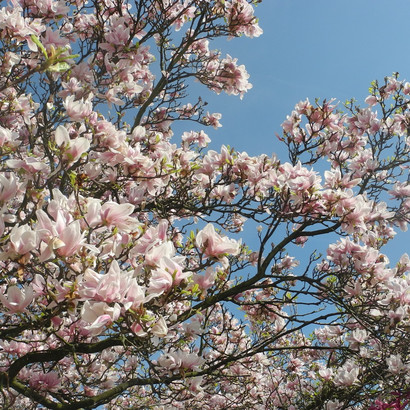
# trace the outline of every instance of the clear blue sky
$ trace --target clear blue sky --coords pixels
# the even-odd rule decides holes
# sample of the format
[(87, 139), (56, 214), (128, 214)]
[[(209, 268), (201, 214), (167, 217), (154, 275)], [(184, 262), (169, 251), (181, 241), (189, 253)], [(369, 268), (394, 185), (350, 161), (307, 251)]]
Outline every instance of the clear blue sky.
[[(410, 79), (410, 0), (350, 0), (340, 1), (318, 0), (264, 0), (255, 9), (264, 33), (261, 37), (253, 39), (242, 38), (229, 41), (220, 41), (212, 43), (210, 48), (220, 48), (223, 54), (229, 53), (247, 67), (253, 87), (241, 101), (238, 97), (222, 95), (216, 96), (201, 90), (201, 94), (208, 103), (210, 112), (221, 112), (223, 127), (216, 131), (211, 129), (207, 130), (213, 141), (212, 148), (217, 149), (222, 143), (253, 155), (276, 152), (283, 161), (287, 160), (286, 153), (274, 135), (280, 131), (280, 125), (298, 101), (308, 98), (313, 102), (316, 98), (325, 99), (335, 98), (342, 103), (353, 96), (362, 107), (371, 81), (376, 79), (380, 81), (397, 71), (402, 79)], [(398, 235), (399, 239), (385, 250), (392, 262), (396, 262), (400, 254), (410, 251), (410, 232)]]
[(273, 135), (280, 130), (280, 125), (297, 102), (308, 97), (312, 102), (316, 98), (334, 98), (342, 102), (353, 97), (360, 101), (365, 98), (371, 81), (375, 79), (381, 80), (395, 71), (410, 81), (410, 0), (350, 0), (340, 1), (318, 0), (265, 0), (255, 8), (264, 32), (261, 37), (253, 39), (241, 38), (230, 41), (214, 43), (216, 47), (238, 58), (240, 63), (246, 65), (254, 88), (247, 93), (242, 101), (232, 96), (221, 95), (216, 98), (207, 98), (212, 109), (223, 114), (223, 128), (215, 133), (209, 132), (216, 140), (252, 154), (277, 152), (278, 144)]

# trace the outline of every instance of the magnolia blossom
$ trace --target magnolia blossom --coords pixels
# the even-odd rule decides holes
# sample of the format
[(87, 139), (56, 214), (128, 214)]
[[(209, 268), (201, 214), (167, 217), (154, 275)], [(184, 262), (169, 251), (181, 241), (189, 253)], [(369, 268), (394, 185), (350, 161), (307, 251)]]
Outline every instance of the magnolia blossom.
[(352, 362), (348, 361), (345, 365), (338, 370), (334, 377), (333, 381), (336, 386), (343, 386), (345, 387), (353, 385), (357, 380), (360, 371), (358, 367)]
[(159, 337), (163, 337), (167, 336), (168, 332), (168, 328), (165, 320), (162, 316), (160, 319), (158, 319), (152, 327), (151, 330), (152, 334)]
[(322, 368), (324, 369), (320, 369), (318, 373), (322, 377), (326, 380), (331, 380), (331, 379), (333, 375), (333, 370), (330, 368)]
[(92, 102), (89, 100), (84, 101), (84, 99), (76, 100), (74, 96), (68, 96), (63, 103), (66, 110), (68, 116), (74, 121), (82, 121), (91, 116), (92, 110)]
[(14, 132), (9, 129), (0, 126), (0, 146), (11, 145), (15, 144), (17, 141), (18, 133)]
[(244, 65), (237, 65), (237, 59), (233, 58), (228, 54), (227, 57), (221, 61), (221, 65), (218, 70), (216, 78), (217, 82), (215, 88), (217, 91), (219, 87), (227, 92), (227, 94), (231, 94), (238, 95), (242, 98), (245, 92), (252, 88), (252, 84), (248, 82), (249, 77), (250, 77), (246, 70)]
[(172, 258), (175, 253), (175, 247), (171, 241), (167, 241), (157, 246), (151, 246), (145, 254), (145, 262), (147, 265), (154, 266), (158, 265), (162, 258)]
[(58, 126), (55, 133), (55, 138), (57, 145), (61, 147), (64, 153), (64, 159), (70, 162), (75, 162), (81, 157), (83, 153), (87, 152), (90, 147), (90, 142), (86, 138), (82, 137), (78, 137), (72, 140), (70, 138), (67, 129), (62, 126)]
[(227, 2), (227, 15), (229, 27), (232, 32), (237, 35), (242, 33), (251, 38), (255, 37), (259, 37), (264, 31), (259, 27), (258, 22), (254, 15), (254, 10), (252, 6), (244, 0), (236, 0), (231, 2)]
[(124, 231), (131, 231), (137, 229), (139, 225), (137, 221), (130, 216), (134, 211), (135, 207), (131, 204), (127, 203), (119, 204), (112, 202), (106, 202), (101, 208), (101, 219), (104, 224), (108, 225), (112, 225), (117, 227)]
[(33, 250), (37, 247), (38, 243), (38, 236), (36, 232), (31, 229), (29, 225), (22, 225), (20, 226), (15, 226), (12, 230), (10, 236), (10, 240), (13, 248), (16, 253), (23, 255)]
[(410, 366), (405, 366), (400, 356), (401, 355), (392, 355), (386, 359), (386, 362), (388, 366), (390, 372), (394, 374), (398, 374), (406, 370)]
[(349, 341), (355, 346), (363, 343), (367, 340), (368, 336), (368, 332), (364, 329), (355, 329), (352, 333), (347, 339)]
[(58, 247), (58, 253), (62, 256), (70, 256), (74, 254), (81, 246), (84, 241), (84, 234), (85, 233), (81, 232), (80, 222), (77, 220), (70, 224), (62, 231), (60, 235), (60, 239), (64, 244), (64, 246)]
[[(78, 220), (67, 223), (67, 219), (61, 211), (57, 211), (54, 222), (43, 210), (38, 210), (36, 214), (38, 218), (38, 227), (37, 231), (43, 243), (41, 250), (40, 260), (44, 261), (54, 257), (55, 255), (55, 251), (61, 256), (71, 256), (83, 246), (84, 242), (84, 233), (81, 228), (81, 224)], [(49, 207), (50, 211), (52, 208), (51, 203)], [(94, 248), (91, 246), (87, 245), (90, 248)]]
[(120, 315), (121, 309), (118, 303), (115, 303), (112, 307), (104, 302), (94, 302), (86, 301), (83, 306), (81, 310), (81, 317), (83, 321), (90, 323), (85, 328), (89, 333), (95, 336), (100, 334), (105, 328), (118, 319)]
[(29, 382), (30, 386), (31, 386), (37, 390), (42, 391), (58, 391), (61, 387), (61, 380), (57, 372), (52, 371), (47, 373), (35, 373), (30, 375)]
[(140, 286), (137, 281), (132, 272), (125, 272), (120, 269), (118, 262), (114, 260), (106, 274), (100, 274), (88, 268), (79, 279), (78, 292), (79, 296), (84, 300), (88, 300), (103, 301), (107, 303), (117, 302), (122, 304), (125, 309), (133, 308), (135, 309), (142, 304), (150, 300), (150, 297), (145, 297), (145, 288)]
[(176, 261), (168, 257), (164, 257), (160, 259), (158, 268), (153, 271), (148, 290), (148, 293), (153, 293), (160, 294), (164, 292), (168, 292), (172, 287), (180, 285), (183, 280), (191, 276), (191, 272), (184, 272), (183, 268)]
[(0, 174), (0, 202), (4, 202), (8, 201), (13, 198), (16, 194), (18, 189), (17, 181), (14, 175), (13, 174), (9, 175)]
[(204, 363), (204, 359), (195, 353), (190, 353), (179, 350), (177, 351), (172, 351), (161, 356), (157, 361), (160, 366), (168, 370), (174, 370), (180, 368), (188, 370), (197, 370)]
[(195, 283), (199, 286), (201, 290), (205, 291), (210, 288), (212, 287), (215, 282), (217, 276), (217, 272), (213, 269), (209, 267), (208, 269), (207, 267), (205, 274), (201, 275), (197, 274), (193, 276), (194, 283)]
[(32, 302), (34, 298), (34, 294), (33, 290), (31, 286), (26, 286), (22, 288), (14, 285), (8, 288), (7, 293), (4, 294), (0, 292), (0, 302), (7, 308), (10, 313), (21, 313), (25, 311), (27, 306)]
[(30, 175), (36, 174), (39, 172), (44, 171), (48, 169), (47, 165), (41, 160), (37, 158), (27, 157), (23, 159), (10, 159), (6, 161), (7, 166), (11, 168), (17, 169), (21, 169), (25, 171)]
[(196, 239), (196, 243), (198, 247), (202, 250), (207, 257), (214, 257), (219, 258), (225, 255), (225, 254), (236, 255), (239, 253), (240, 246), (240, 242), (235, 241), (235, 240), (223, 237), (216, 232), (214, 226), (211, 224), (207, 224), (207, 226), (197, 234)]
[(324, 410), (340, 410), (343, 408), (343, 404), (338, 400), (329, 400), (331, 401), (327, 401), (325, 404)]

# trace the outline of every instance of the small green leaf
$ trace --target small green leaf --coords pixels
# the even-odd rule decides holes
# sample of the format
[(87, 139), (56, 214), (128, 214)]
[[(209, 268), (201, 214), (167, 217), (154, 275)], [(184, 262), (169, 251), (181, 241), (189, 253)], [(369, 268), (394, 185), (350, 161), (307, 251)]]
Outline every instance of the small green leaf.
[(32, 40), (40, 49), (46, 58), (48, 59), (48, 55), (46, 50), (45, 48), (40, 41), (37, 36), (33, 35), (30, 36)]
[(48, 71), (55, 72), (60, 72), (67, 71), (69, 68), (70, 70), (70, 65), (68, 63), (64, 62), (60, 62), (58, 63), (53, 65), (48, 68)]

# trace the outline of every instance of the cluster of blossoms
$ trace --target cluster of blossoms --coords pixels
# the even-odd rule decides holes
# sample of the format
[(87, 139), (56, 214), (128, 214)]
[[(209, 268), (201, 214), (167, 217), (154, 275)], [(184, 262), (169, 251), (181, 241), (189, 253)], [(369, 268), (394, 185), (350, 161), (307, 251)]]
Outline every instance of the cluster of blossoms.
[[(410, 326), (410, 262), (407, 254), (391, 264), (381, 248), (395, 237), (397, 229), (406, 230), (410, 212), (409, 157), (410, 85), (393, 75), (381, 86), (374, 82), (364, 110), (349, 105), (344, 115), (331, 100), (314, 105), (307, 100), (299, 103), (283, 124), (279, 139), (289, 148), (289, 163), (266, 155), (252, 156), (224, 146), (218, 151), (205, 149), (211, 140), (203, 130), (189, 130), (175, 137), (172, 124), (188, 120), (204, 126), (220, 127), (221, 114), (205, 112), (205, 100), (189, 101), (186, 91), (190, 79), (199, 81), (214, 91), (243, 96), (251, 87), (247, 70), (234, 59), (209, 48), (211, 38), (261, 35), (251, 0), (186, 0), (96, 1), (14, 0), (0, 10), (0, 360), (1, 406), (8, 408), (135, 408), (200, 408), (305, 409), (380, 408), (407, 402), (410, 389), (410, 361), (408, 341)], [(314, 253), (299, 262), (290, 253), (324, 235), (334, 239), (321, 256)], [(249, 221), (258, 224), (259, 248), (252, 251), (238, 236)]]

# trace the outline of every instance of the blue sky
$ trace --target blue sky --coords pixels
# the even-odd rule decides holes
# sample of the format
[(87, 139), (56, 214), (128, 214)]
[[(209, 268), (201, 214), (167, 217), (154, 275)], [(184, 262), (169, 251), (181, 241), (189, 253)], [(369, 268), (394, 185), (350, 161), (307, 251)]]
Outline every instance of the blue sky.
[[(216, 96), (201, 89), (200, 93), (209, 103), (209, 111), (222, 113), (222, 128), (216, 131), (211, 129), (207, 130), (213, 141), (211, 148), (218, 149), (221, 144), (229, 145), (240, 151), (246, 151), (252, 155), (277, 153), (282, 162), (287, 160), (286, 152), (274, 135), (281, 130), (280, 125), (298, 101), (308, 98), (313, 102), (315, 98), (324, 99), (334, 98), (342, 103), (353, 96), (362, 107), (371, 81), (376, 79), (382, 82), (385, 76), (389, 76), (394, 72), (400, 72), (400, 78), (410, 80), (410, 0), (352, 0), (340, 1), (318, 0), (265, 0), (255, 8), (264, 33), (261, 37), (253, 39), (244, 38), (215, 42), (209, 47), (221, 49), (223, 55), (227, 53), (238, 58), (240, 64), (244, 64), (251, 76), (252, 88), (241, 101), (238, 97), (222, 95)], [(403, 252), (409, 252), (410, 233), (400, 233), (397, 239), (384, 250), (394, 264)], [(245, 240), (251, 242), (245, 234)]]
[(273, 134), (280, 131), (280, 125), (298, 101), (308, 98), (312, 101), (316, 98), (335, 98), (341, 102), (354, 97), (360, 102), (365, 98), (371, 81), (375, 79), (381, 80), (396, 71), (404, 78), (410, 79), (410, 23), (410, 1), (394, 0), (354, 0), (340, 1), (318, 0), (265, 0), (255, 8), (264, 32), (261, 37), (253, 39), (242, 38), (216, 43), (215, 47), (238, 58), (240, 64), (245, 64), (251, 76), (252, 89), (247, 93), (242, 101), (232, 96), (209, 97), (210, 108), (223, 114), (223, 128), (216, 133), (210, 132), (216, 142), (225, 143), (252, 154), (278, 152), (279, 144)]

